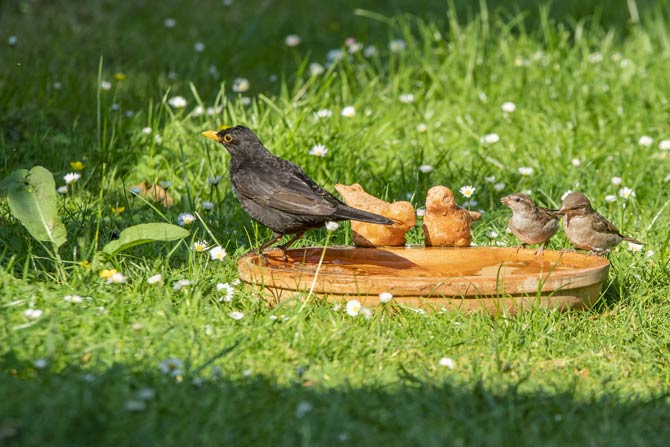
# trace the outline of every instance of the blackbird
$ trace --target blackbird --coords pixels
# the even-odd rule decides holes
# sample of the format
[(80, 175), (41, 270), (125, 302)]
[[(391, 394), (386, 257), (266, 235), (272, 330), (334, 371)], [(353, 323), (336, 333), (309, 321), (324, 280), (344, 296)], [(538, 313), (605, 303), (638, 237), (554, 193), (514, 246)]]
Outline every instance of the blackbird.
[(537, 251), (537, 256), (541, 255), (547, 242), (558, 231), (559, 225), (559, 217), (554, 210), (537, 206), (530, 197), (522, 193), (515, 193), (506, 196), (500, 199), (501, 203), (510, 208), (513, 213), (509, 221), (508, 227), (514, 236), (519, 239), (525, 249), (526, 244), (542, 244)]
[(589, 250), (593, 253), (607, 253), (612, 248), (624, 240), (637, 244), (643, 244), (638, 240), (622, 235), (618, 229), (593, 209), (587, 196), (580, 192), (572, 192), (563, 199), (562, 208), (556, 213), (565, 215), (563, 225), (566, 235), (570, 242), (580, 249)]
[(308, 230), (322, 226), (329, 221), (354, 220), (376, 224), (391, 225), (393, 221), (385, 217), (348, 206), (315, 183), (298, 165), (278, 157), (269, 152), (251, 130), (243, 126), (225, 127), (219, 131), (205, 131), (202, 135), (221, 143), (230, 154), (229, 173), (234, 193), (247, 213), (256, 221), (271, 229), (275, 236), (257, 249), (259, 256), (263, 257), (263, 250), (278, 241), (285, 235), (295, 235), (289, 241), (278, 247), (282, 252), (282, 257), (286, 259), (285, 250)]

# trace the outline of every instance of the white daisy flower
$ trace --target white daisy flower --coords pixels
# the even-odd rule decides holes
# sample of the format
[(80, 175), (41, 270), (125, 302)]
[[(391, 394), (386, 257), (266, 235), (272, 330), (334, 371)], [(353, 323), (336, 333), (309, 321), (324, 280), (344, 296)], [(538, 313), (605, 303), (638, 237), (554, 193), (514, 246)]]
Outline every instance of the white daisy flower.
[(661, 140), (659, 143), (659, 149), (665, 151), (666, 151), (670, 150), (670, 140), (666, 139), (665, 140)]
[(203, 209), (207, 210), (208, 211), (214, 208), (214, 203), (210, 201), (203, 201), (202, 205)]
[(173, 289), (179, 292), (182, 288), (187, 287), (192, 285), (192, 281), (185, 279), (180, 279), (173, 285)]
[(346, 307), (345, 307), (347, 314), (353, 317), (354, 317), (358, 316), (362, 308), (362, 307), (361, 303), (357, 300), (351, 300), (346, 303)]
[(591, 53), (588, 57), (588, 61), (593, 64), (599, 63), (603, 60), (603, 56), (601, 53), (597, 52), (593, 53)]
[(418, 217), (422, 217), (424, 216), (426, 211), (425, 208), (418, 208), (416, 211), (417, 218)]
[(501, 106), (501, 110), (506, 113), (511, 113), (515, 111), (516, 107), (516, 105), (512, 102), (504, 102)]
[(361, 315), (366, 319), (368, 320), (371, 319), (372, 315), (372, 313), (371, 309), (366, 307), (362, 307), (360, 311), (360, 315)]
[(500, 138), (498, 134), (494, 133), (490, 133), (483, 136), (480, 140), (482, 143), (487, 144), (494, 144), (500, 141)]
[(619, 190), (618, 195), (623, 198), (627, 200), (631, 198), (636, 196), (635, 192), (630, 188), (626, 187), (624, 187)]
[(647, 147), (651, 146), (653, 144), (653, 140), (651, 137), (644, 135), (639, 138), (638, 144), (642, 146)]
[(208, 249), (208, 245), (206, 241), (202, 240), (204, 241), (197, 241), (193, 243), (192, 250), (196, 251), (197, 252), (204, 252)]
[(231, 302), (233, 298), (235, 291), (234, 287), (227, 283), (217, 283), (216, 287), (218, 292), (222, 292), (223, 290), (223, 295), (219, 299), (219, 301), (224, 302)]
[(645, 254), (646, 257), (653, 257), (655, 254), (656, 253), (652, 250), (648, 250)]
[(80, 174), (76, 172), (72, 172), (67, 174), (66, 174), (63, 178), (66, 184), (70, 184), (75, 182), (79, 180), (81, 178), (81, 174)]
[(208, 176), (207, 183), (214, 186), (216, 186), (221, 181), (223, 177), (220, 175), (215, 175), (217, 176), (209, 177)]
[(195, 107), (191, 113), (192, 116), (196, 117), (200, 116), (204, 114), (205, 110), (203, 107), (203, 106), (198, 105), (196, 108)]
[(68, 187), (65, 185), (63, 185), (57, 188), (57, 192), (60, 194), (67, 194), (68, 190)]
[(227, 254), (226, 250), (222, 247), (220, 246), (216, 246), (210, 250), (210, 256), (211, 260), (223, 261)]
[(174, 108), (184, 108), (187, 104), (187, 102), (185, 98), (181, 96), (177, 96), (173, 97), (168, 100), (168, 104)]
[(17, 36), (13, 35), (9, 35), (11, 36), (8, 36), (7, 42), (9, 46), (14, 46), (16, 45), (18, 41)]
[(310, 402), (302, 401), (304, 402), (299, 402), (296, 408), (295, 413), (295, 414), (297, 418), (301, 418), (305, 416), (305, 415), (313, 410), (313, 406)]
[(623, 180), (621, 177), (616, 177), (616, 176), (611, 178), (611, 183), (616, 186), (621, 185)]
[(414, 95), (410, 93), (405, 93), (407, 94), (401, 94), (399, 97), (399, 101), (402, 103), (408, 104), (414, 102)]
[(150, 135), (152, 133), (153, 129), (150, 127), (144, 127), (143, 129), (142, 127), (141, 133), (146, 135)]
[(324, 66), (318, 63), (311, 63), (309, 67), (310, 73), (313, 76), (317, 76), (322, 75), (325, 71), (325, 70)]
[(336, 62), (342, 60), (345, 56), (345, 52), (341, 49), (333, 49), (329, 51), (328, 52), (326, 56), (327, 60), (331, 62)]
[(523, 176), (528, 176), (532, 175), (534, 171), (532, 167), (519, 167), (518, 169), (518, 173)]
[(81, 296), (75, 295), (68, 295), (64, 296), (64, 301), (67, 303), (71, 303), (78, 304), (83, 302), (83, 298)]
[(164, 21), (164, 26), (167, 28), (174, 28), (176, 25), (176, 20), (172, 18), (166, 18)]
[(285, 41), (286, 46), (290, 47), (294, 47), (298, 46), (301, 42), (301, 37), (295, 34), (291, 34), (291, 35), (286, 36)]
[(333, 221), (330, 221), (326, 222), (325, 226), (327, 230), (328, 231), (332, 232), (336, 231), (340, 227), (339, 223)]
[(501, 182), (497, 183), (496, 183), (493, 185), (494, 189), (496, 192), (500, 192), (504, 190), (506, 185), (505, 183)]
[(239, 311), (233, 311), (228, 314), (228, 316), (231, 318), (235, 320), (240, 320), (244, 318), (244, 313), (243, 313)]
[(110, 276), (106, 279), (105, 283), (108, 284), (125, 284), (126, 282), (126, 278), (124, 274), (120, 272), (115, 272)]
[(322, 110), (318, 110), (315, 114), (316, 119), (319, 119), (328, 118), (332, 116), (332, 111), (328, 109), (320, 109)]
[(151, 285), (159, 283), (162, 281), (162, 276), (159, 272), (158, 274), (153, 275), (148, 278), (147, 279), (147, 284)]
[(581, 160), (577, 158), (573, 158), (571, 161), (571, 164), (575, 167), (579, 167), (581, 164)]
[(316, 144), (310, 149), (309, 154), (310, 155), (318, 157), (322, 157), (322, 158), (326, 156), (329, 150), (325, 145), (320, 144)]
[(363, 52), (364, 56), (368, 58), (375, 56), (377, 53), (377, 49), (375, 46), (371, 45), (370, 45), (366, 47)]
[(394, 39), (389, 42), (389, 49), (391, 52), (398, 53), (404, 51), (406, 48), (406, 43), (404, 40), (400, 39)]
[(177, 218), (177, 222), (179, 226), (184, 226), (189, 225), (195, 222), (196, 218), (193, 214), (189, 213), (180, 213)]
[(427, 165), (422, 165), (418, 168), (420, 172), (425, 173), (429, 173), (433, 171), (433, 166), (429, 165), (425, 164)]
[(245, 78), (236, 78), (233, 82), (232, 88), (233, 92), (239, 93), (243, 93), (248, 91), (250, 87), (250, 85), (249, 81)]
[(643, 248), (643, 245), (634, 243), (629, 241), (628, 242), (628, 247), (631, 252), (641, 252)]
[(59, 82), (54, 82), (53, 85), (53, 89), (56, 90), (60, 90), (62, 88), (62, 84)]
[(203, 52), (205, 49), (205, 44), (202, 42), (196, 42), (194, 45), (194, 50), (197, 52)]
[(459, 191), (464, 197), (469, 198), (473, 195), (476, 190), (477, 189), (473, 186), (469, 185), (465, 185), (460, 188)]
[(348, 50), (349, 54), (355, 54), (362, 50), (364, 46), (363, 43), (358, 42), (354, 42), (348, 45)]
[(392, 300), (393, 296), (391, 293), (387, 292), (383, 292), (379, 294), (379, 299), (382, 304), (386, 304), (390, 302)]
[(48, 366), (48, 362), (47, 360), (43, 358), (38, 358), (40, 359), (36, 359), (33, 363), (34, 367), (38, 369), (43, 369), (47, 367)]
[(616, 202), (617, 198), (616, 199), (616, 195), (606, 195), (604, 199), (606, 202), (611, 203)]
[(485, 182), (490, 183), (491, 183), (495, 182), (496, 178), (495, 176), (485, 176), (484, 178)]
[(31, 320), (37, 319), (41, 317), (43, 313), (43, 311), (39, 309), (31, 308), (24, 310), (23, 314), (25, 317)]
[(110, 90), (112, 86), (110, 82), (106, 81), (101, 81), (100, 86), (101, 89), (104, 90)]
[(486, 237), (488, 237), (490, 239), (494, 239), (498, 237), (499, 235), (496, 231), (492, 230), (490, 230), (486, 232)]
[(167, 75), (167, 78), (171, 80), (176, 80), (178, 79), (178, 75), (177, 72), (173, 71), (169, 71)]
[(416, 129), (419, 133), (423, 133), (427, 131), (428, 127), (425, 123), (422, 123), (418, 124)]
[(163, 361), (159, 364), (159, 370), (161, 373), (169, 375), (174, 377), (182, 374), (183, 363), (180, 359), (172, 357), (174, 358), (168, 358)]
[(347, 117), (348, 118), (353, 117), (356, 115), (356, 111), (354, 106), (347, 106), (342, 109), (341, 114), (343, 117)]
[(448, 357), (444, 357), (439, 360), (439, 365), (447, 368), (451, 370), (455, 369), (455, 364), (454, 360)]
[(241, 105), (245, 106), (249, 106), (251, 103), (251, 98), (246, 96), (242, 96), (239, 100)]

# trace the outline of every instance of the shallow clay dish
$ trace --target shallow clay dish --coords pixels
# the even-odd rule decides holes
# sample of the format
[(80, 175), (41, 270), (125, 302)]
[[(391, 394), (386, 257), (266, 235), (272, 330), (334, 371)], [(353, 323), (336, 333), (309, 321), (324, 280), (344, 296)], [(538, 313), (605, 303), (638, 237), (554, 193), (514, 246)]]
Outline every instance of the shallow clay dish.
[[(547, 250), (538, 259), (534, 250), (492, 247), (445, 248), (433, 247), (357, 248), (351, 247), (328, 247), (314, 285), (314, 294), (330, 301), (357, 299), (367, 306), (379, 304), (378, 295), (382, 292), (392, 292), (394, 303), (431, 310), (486, 310), (493, 313), (513, 312), (537, 306), (563, 309), (574, 308), (588, 308), (597, 300), (608, 274), (609, 262), (603, 257)], [(241, 280), (256, 287), (264, 297), (275, 303), (298, 296), (303, 297), (312, 285), (323, 247), (287, 250), (288, 261), (284, 261), (279, 250), (266, 252), (267, 262), (265, 267), (256, 254), (246, 255), (237, 262)]]

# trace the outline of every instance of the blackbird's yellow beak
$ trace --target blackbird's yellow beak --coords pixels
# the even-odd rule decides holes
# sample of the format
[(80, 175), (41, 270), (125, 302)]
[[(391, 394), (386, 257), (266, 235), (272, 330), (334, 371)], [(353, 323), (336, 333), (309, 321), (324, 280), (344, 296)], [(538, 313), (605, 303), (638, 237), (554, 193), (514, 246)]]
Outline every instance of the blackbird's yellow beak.
[(214, 140), (218, 142), (222, 142), (221, 141), (217, 133), (217, 131), (204, 131), (206, 132), (202, 132), (202, 135), (206, 137)]

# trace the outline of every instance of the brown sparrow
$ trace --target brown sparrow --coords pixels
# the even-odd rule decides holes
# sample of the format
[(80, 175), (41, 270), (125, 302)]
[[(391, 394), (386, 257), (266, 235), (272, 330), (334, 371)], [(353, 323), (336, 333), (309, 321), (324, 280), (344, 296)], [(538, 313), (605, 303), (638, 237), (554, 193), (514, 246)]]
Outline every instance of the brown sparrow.
[(565, 216), (563, 223), (564, 230), (569, 241), (578, 248), (591, 251), (598, 254), (607, 252), (624, 240), (637, 244), (643, 244), (638, 240), (622, 235), (618, 229), (593, 209), (590, 201), (587, 196), (580, 192), (572, 192), (564, 198), (561, 209), (557, 213)]
[(524, 249), (527, 244), (542, 244), (537, 251), (537, 255), (541, 255), (546, 244), (554, 234), (558, 231), (559, 225), (559, 217), (554, 210), (536, 206), (530, 197), (522, 193), (515, 193), (506, 196), (500, 199), (501, 203), (510, 208), (513, 212), (512, 216), (509, 220), (508, 226), (513, 235), (521, 242)]

